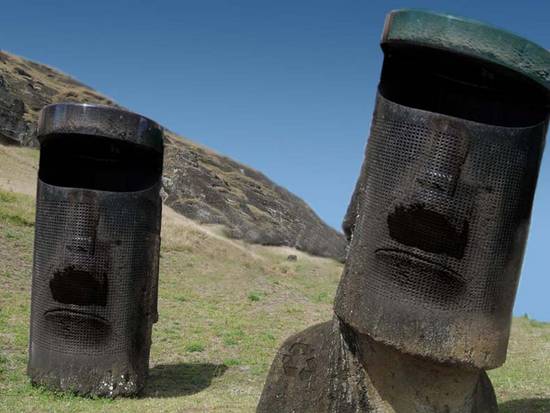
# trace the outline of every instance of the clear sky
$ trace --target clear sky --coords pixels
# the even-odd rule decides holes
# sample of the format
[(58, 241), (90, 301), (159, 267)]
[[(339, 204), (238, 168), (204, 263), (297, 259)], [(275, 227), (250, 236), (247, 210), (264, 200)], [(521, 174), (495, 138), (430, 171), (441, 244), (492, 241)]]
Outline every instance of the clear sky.
[[(453, 13), (488, 22), (526, 37), (545, 47), (550, 48), (550, 1), (466, 1), (284, 0), (70, 1), (19, 0), (3, 4), (0, 28), (0, 48), (55, 67), (71, 75), (133, 110), (153, 118), (176, 132), (257, 169), (304, 199), (330, 225), (339, 228), (358, 173), (369, 128), (382, 57), (379, 42), (385, 14), (393, 8), (414, 7)], [(539, 183), (530, 236), (515, 312), (550, 321), (550, 270), (544, 256), (550, 252), (550, 157), (546, 154)]]

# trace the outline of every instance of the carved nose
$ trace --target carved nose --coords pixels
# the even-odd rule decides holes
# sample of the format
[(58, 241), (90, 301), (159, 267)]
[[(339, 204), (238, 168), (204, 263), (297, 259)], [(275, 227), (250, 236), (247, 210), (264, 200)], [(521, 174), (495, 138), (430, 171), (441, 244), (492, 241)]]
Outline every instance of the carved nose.
[(458, 176), (452, 173), (442, 170), (433, 169), (427, 171), (421, 176), (417, 178), (417, 182), (419, 183), (421, 187), (440, 192), (448, 196), (453, 197), (458, 181)]
[(415, 247), (429, 253), (444, 254), (459, 259), (463, 258), (468, 236), (468, 222), (464, 221), (459, 225), (454, 224), (444, 215), (426, 208), (424, 204), (414, 204), (410, 205), (398, 206), (388, 217), (387, 221), (390, 237), (400, 243), (411, 247)]

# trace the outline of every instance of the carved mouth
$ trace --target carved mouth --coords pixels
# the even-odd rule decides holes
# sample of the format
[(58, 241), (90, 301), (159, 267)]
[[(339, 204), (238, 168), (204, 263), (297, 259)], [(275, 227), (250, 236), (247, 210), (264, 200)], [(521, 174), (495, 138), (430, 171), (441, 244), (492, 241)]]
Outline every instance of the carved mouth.
[(44, 312), (44, 316), (48, 319), (57, 318), (66, 318), (78, 320), (92, 320), (96, 322), (105, 324), (109, 326), (109, 322), (104, 318), (98, 315), (88, 312), (80, 311), (69, 309), (55, 309)]
[(104, 341), (110, 333), (110, 322), (106, 319), (98, 315), (92, 313), (68, 309), (54, 309), (44, 312), (44, 316), (52, 333), (62, 338), (72, 341), (82, 341), (92, 345), (96, 345)]
[(464, 289), (466, 285), (466, 281), (462, 275), (448, 267), (442, 264), (423, 256), (400, 249), (384, 248), (380, 248), (375, 251), (376, 258), (383, 262), (391, 268), (390, 276), (396, 284), (404, 288), (411, 293), (419, 294), (432, 301), (446, 301), (459, 295)]
[(376, 256), (383, 259), (388, 258), (402, 264), (409, 264), (416, 266), (428, 267), (449, 278), (452, 278), (460, 282), (465, 282), (464, 278), (459, 273), (444, 265), (425, 257), (404, 250), (393, 248), (380, 248), (375, 251)]

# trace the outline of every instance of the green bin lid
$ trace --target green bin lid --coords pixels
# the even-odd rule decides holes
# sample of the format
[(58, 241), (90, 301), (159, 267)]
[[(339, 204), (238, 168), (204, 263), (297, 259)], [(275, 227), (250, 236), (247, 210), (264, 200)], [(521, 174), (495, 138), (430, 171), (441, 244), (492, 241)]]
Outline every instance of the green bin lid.
[(429, 47), (454, 52), (489, 61), (508, 68), (528, 77), (544, 87), (550, 91), (550, 52), (542, 47), (528, 40), (507, 31), (499, 29), (483, 23), (450, 15), (418, 10), (404, 9), (390, 12), (387, 16), (381, 43), (385, 45), (401, 43)]

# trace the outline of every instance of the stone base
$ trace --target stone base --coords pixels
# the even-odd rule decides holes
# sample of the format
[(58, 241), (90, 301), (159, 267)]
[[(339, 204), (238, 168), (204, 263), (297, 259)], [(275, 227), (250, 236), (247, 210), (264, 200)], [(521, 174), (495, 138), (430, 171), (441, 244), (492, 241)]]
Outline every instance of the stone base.
[[(411, 363), (400, 369), (388, 364), (388, 378), (378, 377), (380, 373), (378, 366), (372, 372), (377, 376), (375, 381), (363, 366), (365, 358), (361, 355), (364, 344), (346, 327), (336, 320), (313, 326), (288, 339), (279, 350), (269, 372), (257, 409), (258, 413), (312, 412), (319, 413), (426, 413), (494, 413), (498, 412), (494, 390), (485, 372), (481, 370), (473, 370), (465, 371), (456, 367), (434, 364), (436, 369), (448, 370), (457, 369), (457, 376), (473, 375), (474, 381), (468, 394), (463, 395), (464, 404), (458, 407), (446, 402), (444, 393), (439, 395), (439, 400), (427, 400), (423, 397), (405, 405), (394, 400), (402, 401), (406, 396), (396, 389), (393, 393), (393, 397), (387, 397), (387, 383), (395, 378), (393, 371), (398, 371), (397, 377), (410, 369)], [(395, 364), (403, 363), (400, 357), (409, 358), (418, 363), (432, 363), (428, 360), (405, 355), (399, 356), (393, 355)], [(416, 373), (413, 373), (410, 381), (417, 381)], [(388, 349), (388, 354), (397, 353), (394, 349)], [(380, 356), (386, 364), (386, 355)]]

